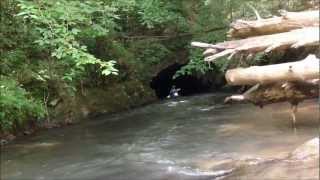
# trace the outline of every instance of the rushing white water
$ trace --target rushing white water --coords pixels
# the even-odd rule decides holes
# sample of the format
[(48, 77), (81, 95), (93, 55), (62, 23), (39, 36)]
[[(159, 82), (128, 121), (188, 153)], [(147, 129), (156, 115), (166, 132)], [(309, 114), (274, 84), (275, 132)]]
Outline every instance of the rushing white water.
[[(269, 106), (263, 109), (258, 108), (248, 104), (223, 105), (224, 94), (205, 95), (179, 98), (150, 105), (127, 112), (113, 115), (107, 115), (76, 125), (60, 129), (53, 129), (16, 141), (2, 149), (1, 164), (1, 178), (11, 180), (34, 179), (32, 180), (75, 179), (142, 180), (183, 179), (221, 179), (230, 177), (235, 172), (239, 173), (238, 167), (247, 167), (251, 174), (259, 176), (255, 169), (263, 168), (267, 164), (276, 164), (301, 144), (317, 135), (318, 106), (313, 102), (308, 102), (301, 106), (297, 119), (297, 133), (295, 134), (291, 128), (291, 121), (289, 113), (289, 105), (284, 103)], [(311, 167), (308, 171), (313, 171), (317, 167)], [(297, 165), (298, 170), (303, 168)]]

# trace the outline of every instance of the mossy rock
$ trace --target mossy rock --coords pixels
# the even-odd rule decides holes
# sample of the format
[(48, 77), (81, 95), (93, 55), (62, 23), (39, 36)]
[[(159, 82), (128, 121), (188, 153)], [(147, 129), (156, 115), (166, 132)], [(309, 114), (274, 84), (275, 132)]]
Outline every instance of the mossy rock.
[(76, 95), (72, 102), (64, 102), (63, 100), (56, 105), (54, 114), (56, 121), (64, 121), (69, 118), (71, 112), (73, 121), (77, 121), (82, 119), (90, 115), (93, 115), (105, 113), (110, 113), (117, 112), (140, 106), (144, 104), (149, 103), (156, 100), (156, 97), (152, 89), (141, 82), (137, 80), (129, 80), (131, 81), (126, 81), (120, 84), (114, 84), (109, 87), (96, 87), (84, 89), (83, 93), (79, 91)]

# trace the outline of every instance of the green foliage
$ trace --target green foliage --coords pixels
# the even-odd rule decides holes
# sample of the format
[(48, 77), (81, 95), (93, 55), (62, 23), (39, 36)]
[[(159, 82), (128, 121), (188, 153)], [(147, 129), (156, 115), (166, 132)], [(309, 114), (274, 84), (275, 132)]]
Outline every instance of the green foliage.
[(32, 98), (28, 92), (20, 85), (14, 80), (4, 76), (1, 76), (0, 87), (0, 110), (1, 108), (0, 117), (0, 131), (4, 131), (9, 130), (16, 126), (20, 126), (24, 124), (28, 120), (33, 117), (34, 118), (41, 118), (45, 116), (45, 112), (42, 103)]
[(184, 66), (178, 71), (176, 73), (173, 78), (175, 79), (176, 78), (180, 76), (196, 74), (197, 73), (205, 74), (207, 71), (212, 70), (211, 66), (210, 66), (203, 61), (202, 51), (199, 49), (191, 49), (190, 52), (190, 59), (189, 63), (185, 66)]
[(56, 1), (31, 1), (19, 0), (20, 13), (16, 16), (22, 16), (25, 21), (29, 21), (39, 33), (39, 38), (35, 41), (39, 46), (45, 50), (49, 49), (53, 58), (62, 61), (62, 63), (71, 70), (65, 74), (64, 79), (72, 81), (79, 71), (84, 71), (85, 65), (99, 65), (103, 75), (117, 74), (117, 71), (114, 67), (115, 61), (105, 62), (95, 57), (87, 51), (87, 47), (78, 42), (77, 37), (83, 34), (90, 34), (91, 37), (103, 36), (107, 35), (108, 31), (115, 26), (113, 19), (118, 18), (114, 13), (115, 9), (108, 6), (104, 6), (102, 3), (87, 1), (85, 2), (60, 0)]
[[(161, 62), (170, 52), (163, 44), (152, 42), (146, 41), (142, 41), (138, 43), (133, 44), (137, 47), (135, 48), (136, 52), (139, 52), (137, 58), (138, 61), (142, 61), (140, 62), (149, 65), (155, 65)], [(148, 48), (145, 47), (147, 46)]]
[[(191, 41), (196, 41), (212, 43), (223, 41), (226, 39), (226, 32), (227, 28), (223, 29), (223, 27), (227, 27), (229, 23), (229, 18), (230, 10), (229, 12), (230, 1), (218, 0), (211, 0), (195, 6), (193, 1), (190, 5), (189, 11), (196, 11), (196, 18), (193, 23), (190, 30), (195, 33)], [(174, 78), (185, 75), (194, 75), (199, 73), (203, 75), (207, 72), (212, 71), (223, 71), (222, 66), (220, 70), (219, 65), (204, 63), (203, 58), (202, 51), (199, 49), (195, 49), (189, 48), (189, 63), (183, 67), (175, 74)], [(211, 32), (210, 30), (216, 28), (222, 28), (222, 30), (216, 31)], [(227, 66), (225, 64), (224, 68)], [(219, 4), (219, 6), (216, 5)]]
[(140, 0), (140, 8), (138, 13), (141, 15), (140, 17), (143, 25), (145, 25), (149, 28), (153, 28), (158, 26), (160, 25), (165, 26), (170, 24), (171, 23), (175, 23), (178, 27), (182, 27), (186, 24), (185, 20), (179, 11), (179, 2), (155, 0), (144, 1)]

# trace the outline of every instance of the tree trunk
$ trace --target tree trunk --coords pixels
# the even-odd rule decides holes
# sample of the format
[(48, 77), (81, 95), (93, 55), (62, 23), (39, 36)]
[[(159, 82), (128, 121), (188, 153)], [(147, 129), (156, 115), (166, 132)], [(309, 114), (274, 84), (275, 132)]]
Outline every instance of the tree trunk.
[[(293, 30), (289, 32), (282, 33), (255, 37), (239, 40), (227, 41), (222, 43), (214, 44), (209, 44), (196, 42), (192, 42), (191, 45), (195, 47), (198, 47), (207, 49), (204, 54), (208, 56), (205, 59), (205, 61), (213, 61), (219, 58), (230, 55), (229, 56), (230, 59), (235, 55), (243, 53), (248, 54), (254, 54), (259, 52), (263, 52), (267, 53), (274, 50), (285, 50), (289, 48), (295, 48), (311, 46), (315, 46), (319, 45), (319, 27), (308, 27), (301, 29)], [(209, 49), (213, 50), (208, 54)]]
[(228, 84), (233, 85), (246, 85), (263, 84), (267, 84), (276, 82), (295, 81), (306, 81), (304, 80), (319, 78), (319, 59), (314, 55), (310, 55), (303, 60), (295, 62), (263, 66), (254, 66), (247, 68), (240, 68), (232, 69), (227, 71), (225, 76)]
[(278, 33), (287, 32), (296, 29), (313, 26), (319, 26), (319, 10), (314, 11), (292, 12), (281, 11), (281, 17), (276, 17), (265, 19), (260, 19), (253, 21), (238, 20), (231, 24), (231, 28), (228, 33), (228, 37), (235, 38), (245, 38), (255, 36), (265, 35)]

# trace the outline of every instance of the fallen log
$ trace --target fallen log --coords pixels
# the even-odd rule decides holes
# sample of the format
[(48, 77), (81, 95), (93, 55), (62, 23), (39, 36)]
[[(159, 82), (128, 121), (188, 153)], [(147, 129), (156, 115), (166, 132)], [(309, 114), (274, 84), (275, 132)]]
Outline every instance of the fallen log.
[[(229, 41), (208, 46), (208, 48), (216, 50), (216, 52), (211, 53), (207, 58), (206, 56), (205, 61), (213, 61), (219, 58), (229, 55), (229, 58), (231, 58), (235, 55), (243, 53), (248, 54), (254, 54), (260, 52), (268, 53), (274, 50), (285, 50), (289, 48), (297, 48), (302, 47), (315, 46), (319, 45), (319, 27), (313, 27), (311, 28), (307, 28), (295, 30), (289, 32), (263, 36), (255, 37), (250, 38), (241, 40)], [(197, 45), (196, 43), (192, 43), (193, 47)]]
[[(318, 48), (319, 42), (319, 16), (318, 11), (306, 12), (302, 15), (301, 13), (291, 13), (283, 12), (281, 17), (277, 17), (268, 19), (261, 19), (259, 14), (255, 11), (258, 21), (238, 21), (238, 24), (232, 24), (233, 29), (229, 32), (231, 37), (249, 37), (241, 40), (232, 40), (215, 44), (210, 44), (198, 42), (191, 42), (192, 46), (205, 49), (204, 53), (205, 61), (210, 62), (227, 55), (229, 59), (241, 54), (241, 58), (247, 56), (252, 56), (258, 53), (268, 53), (272, 51), (284, 51), (291, 48), (296, 49), (302, 47), (311, 48)], [(246, 68), (229, 70), (226, 75), (227, 82), (231, 85), (255, 85), (243, 94), (235, 95), (226, 98), (225, 101), (227, 103), (235, 101), (245, 101), (250, 102), (258, 106), (262, 107), (267, 104), (288, 101), (292, 106), (292, 118), (294, 126), (296, 120), (297, 104), (306, 99), (319, 97), (319, 60), (313, 54), (305, 59), (298, 62), (287, 63), (274, 65)]]
[(302, 82), (293, 82), (277, 83), (266, 85), (262, 85), (258, 84), (254, 86), (247, 91), (243, 94), (239, 95), (233, 95), (225, 99), (225, 103), (230, 103), (235, 101), (240, 102), (248, 102), (252, 103), (257, 106), (262, 107), (268, 104), (276, 103), (281, 102), (289, 102), (292, 106), (292, 114), (291, 112), (293, 122), (293, 126), (295, 126), (297, 107), (299, 103), (307, 99), (319, 98), (319, 79), (315, 79)]
[(286, 32), (296, 29), (313, 26), (319, 26), (319, 10), (313, 10), (315, 11), (293, 12), (280, 11), (281, 17), (274, 17), (266, 19), (260, 19), (253, 21), (238, 20), (231, 24), (231, 28), (228, 33), (228, 37), (233, 38), (246, 38), (254, 36), (266, 35), (271, 34)]
[(319, 27), (309, 27), (307, 28), (299, 29), (288, 32), (270, 35), (261, 36), (248, 38), (247, 39), (228, 41), (216, 44), (210, 44), (195, 42), (190, 43), (192, 46), (197, 47), (208, 49), (213, 49), (211, 53), (205, 54), (210, 56), (205, 57), (205, 61), (213, 61), (219, 58), (230, 55), (229, 56), (230, 59), (235, 55), (243, 53), (250, 54), (255, 54), (259, 52), (269, 53), (270, 51), (277, 50), (285, 50), (289, 48), (297, 48), (302, 47), (315, 46), (319, 45)]
[(287, 82), (268, 84), (263, 84), (265, 85), (258, 84), (254, 86), (244, 93), (239, 95), (233, 95), (225, 99), (225, 103), (229, 103), (234, 101), (239, 102), (249, 102), (261, 107), (265, 105), (279, 102), (283, 102), (287, 101), (291, 104), (296, 105), (306, 99), (317, 98), (319, 95), (319, 79), (314, 79), (312, 80), (303, 81), (295, 82)]
[(273, 83), (274, 84), (262, 85), (258, 84), (254, 86), (247, 91), (243, 94), (237, 95), (233, 95), (225, 99), (225, 103), (230, 103), (235, 101), (240, 102), (248, 102), (252, 103), (257, 106), (262, 107), (268, 104), (276, 103), (281, 102), (289, 102), (291, 105), (291, 110), (292, 124), (295, 131), (297, 107), (299, 103), (307, 99), (318, 98), (319, 96), (319, 79), (314, 79), (312, 80), (303, 81), (297, 82)]
[(240, 68), (232, 69), (227, 71), (225, 76), (227, 81), (229, 85), (246, 85), (263, 84), (267, 84), (276, 82), (295, 81), (304, 81), (310, 79), (314, 79), (319, 77), (319, 66), (320, 60), (314, 55), (309, 55), (308, 57), (300, 61), (287, 63), (270, 65), (264, 66), (252, 66), (248, 68)]

